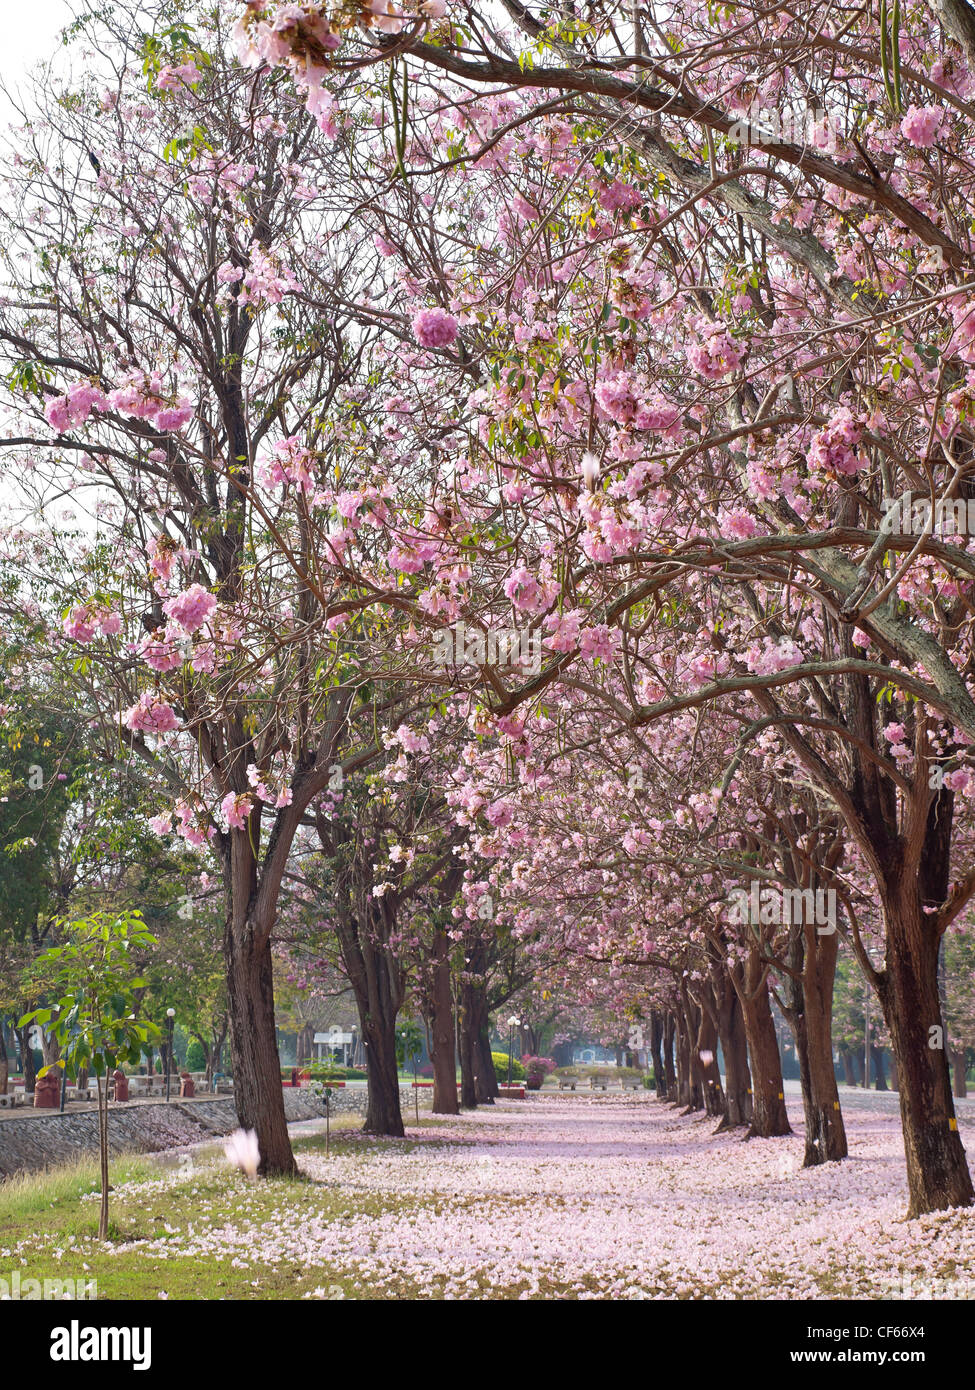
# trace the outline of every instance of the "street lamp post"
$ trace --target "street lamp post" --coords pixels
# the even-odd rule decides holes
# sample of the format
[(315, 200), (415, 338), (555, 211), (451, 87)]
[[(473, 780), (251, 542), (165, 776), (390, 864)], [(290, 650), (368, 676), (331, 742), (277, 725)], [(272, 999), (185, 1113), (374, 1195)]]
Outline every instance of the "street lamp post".
[(509, 1025), (508, 1072), (507, 1084), (510, 1089), (511, 1084), (512, 1068), (512, 1033), (514, 1027), (519, 1026), (520, 1021), (517, 1017), (513, 1016), (508, 1019)]
[(168, 1034), (168, 1043), (166, 1077), (166, 1103), (170, 1101), (170, 1091), (173, 1057), (173, 1045), (175, 1009), (171, 1007), (166, 1010)]

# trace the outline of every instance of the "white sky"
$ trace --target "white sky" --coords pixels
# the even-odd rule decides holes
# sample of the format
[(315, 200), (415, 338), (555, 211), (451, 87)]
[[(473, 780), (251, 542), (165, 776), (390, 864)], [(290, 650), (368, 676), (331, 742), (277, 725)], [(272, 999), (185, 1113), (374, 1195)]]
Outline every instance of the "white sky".
[[(0, 0), (4, 9), (0, 55), (0, 81), (6, 87), (15, 89), (22, 74), (38, 62), (50, 58), (59, 48), (59, 32), (77, 11), (70, 0)], [(10, 117), (10, 108), (0, 93), (0, 120), (6, 122)]]

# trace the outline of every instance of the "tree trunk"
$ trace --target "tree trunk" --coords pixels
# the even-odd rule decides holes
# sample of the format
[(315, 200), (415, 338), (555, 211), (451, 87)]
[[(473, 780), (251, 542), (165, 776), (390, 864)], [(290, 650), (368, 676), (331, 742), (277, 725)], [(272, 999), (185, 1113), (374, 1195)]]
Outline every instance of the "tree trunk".
[(676, 1016), (673, 1010), (668, 1010), (664, 1019), (663, 1048), (663, 1057), (667, 1099), (671, 1102), (676, 1103), (678, 1099), (678, 1080), (675, 1062), (675, 1048), (677, 1033)]
[(109, 1179), (108, 1148), (108, 1077), (97, 1076), (101, 1195), (100, 1193), (100, 1207), (98, 1239), (104, 1241), (108, 1235), (108, 1201)]
[(769, 998), (767, 972), (756, 952), (751, 951), (746, 960), (740, 994), (750, 1057), (753, 1088), (753, 1115), (747, 1137), (774, 1137), (792, 1133), (786, 1110), (780, 1053)]
[(36, 1078), (36, 1070), (33, 1053), (30, 1043), (31, 1024), (26, 1027), (15, 1029), (20, 1047), (22, 1068), (24, 1079), (25, 1093), (31, 1093), (35, 1090)]
[(479, 1022), (475, 1034), (475, 1098), (479, 1105), (489, 1104), (493, 1106), (495, 1097), (500, 1095), (493, 1061), (487, 1013), (487, 1005), (482, 986), (476, 986), (474, 991), (475, 1001), (475, 1012)]
[(650, 1017), (650, 1048), (656, 1093), (659, 1100), (665, 1101), (667, 1097), (667, 1082), (664, 1070), (662, 1050), (663, 1036), (663, 1024), (659, 1010), (652, 1010)]
[(228, 1012), (233, 1024), (233, 1067), (235, 1104), (240, 1127), (257, 1133), (260, 1155), (258, 1171), (262, 1176), (297, 1174), (297, 1166), (292, 1152), (285, 1111), (275, 1024), (270, 933), (248, 918), (237, 927), (228, 921), (224, 944), (228, 991)]
[[(459, 989), (456, 1016), (456, 1043), (461, 1075), (460, 1090), (460, 1107), (466, 1109), (476, 1108), (477, 1101), (475, 1067), (476, 1063), (475, 1041), (472, 1033), (470, 1000), (468, 987), (463, 983)], [(457, 1089), (455, 1080), (454, 1094), (456, 1098)]]
[(41, 1034), (42, 1042), (41, 1047), (44, 1067), (51, 1067), (57, 1062), (60, 1056), (60, 1046), (52, 1034), (42, 1030)]
[(722, 963), (712, 963), (711, 972), (717, 1011), (717, 1027), (726, 1069), (725, 1080), (725, 1117), (716, 1132), (750, 1124), (752, 1116), (752, 1099), (746, 1035), (740, 1001), (725, 967)]
[(875, 1083), (875, 1089), (879, 1092), (884, 1092), (888, 1090), (884, 1066), (884, 1050), (882, 1046), (870, 1044), (870, 1052), (873, 1064)]
[(208, 1089), (212, 1091), (214, 1084), (214, 1077), (221, 1069), (221, 1057), (227, 1033), (227, 1021), (224, 1017), (221, 1028), (211, 1028), (211, 1037), (209, 1046), (205, 1047), (206, 1067), (205, 1084)]
[(918, 881), (905, 876), (884, 885), (887, 944), (885, 967), (879, 981), (878, 993), (898, 1064), (900, 1109), (907, 1162), (909, 1193), (909, 1218), (931, 1211), (971, 1205), (975, 1195), (953, 1107), (938, 983), (938, 941), (924, 918)]
[(795, 952), (790, 963), (800, 974), (800, 979), (789, 981), (793, 1005), (788, 1020), (794, 1034), (803, 1095), (805, 1126), (804, 1167), (816, 1166), (825, 1162), (842, 1160), (848, 1156), (848, 1145), (836, 1082), (832, 1050), (832, 1006), (838, 938), (835, 932), (820, 935), (814, 922), (795, 926)]
[(849, 1048), (844, 1044), (840, 1044), (839, 1049), (839, 1055), (844, 1071), (844, 1083), (853, 1088), (856, 1084), (856, 1077), (853, 1065), (853, 1058)]
[(0, 1094), (7, 1095), (9, 1068), (8, 1055), (5, 1032), (5, 1024), (0, 1018)]
[(967, 1098), (967, 1061), (966, 1052), (963, 1047), (955, 1047), (952, 1051), (953, 1093), (956, 1098)]
[(839, 1096), (832, 1051), (832, 985), (833, 971), (831, 967), (827, 975), (821, 971), (819, 982), (807, 981), (805, 1018), (808, 1041), (812, 1117), (807, 1117), (804, 1166), (814, 1166), (823, 1162), (840, 1161), (848, 1156), (848, 1144)]
[(705, 985), (700, 1006), (700, 1015), (695, 1048), (700, 1074), (703, 1103), (706, 1113), (726, 1123), (728, 1117), (717, 1059), (718, 1035), (715, 1014), (715, 1002), (710, 985)]
[(394, 1137), (404, 1136), (400, 1099), (396, 1047), (396, 1018), (403, 999), (403, 988), (401, 972), (388, 947), (389, 935), (395, 923), (395, 915), (383, 901), (370, 906), (370, 919), (361, 927), (350, 912), (339, 917), (337, 928), (344, 966), (355, 996), (368, 1081), (367, 1111), (363, 1127), (363, 1132)]
[(890, 1089), (895, 1092), (899, 1091), (899, 1079), (896, 1056), (892, 1050), (889, 1055), (890, 1061)]
[[(431, 986), (430, 990), (431, 1022), (430, 1031), (434, 1077), (432, 1109), (434, 1113), (455, 1115), (459, 1113), (456, 1077), (455, 1035), (453, 1002), (449, 953), (450, 943), (446, 932), (438, 930), (434, 935), (431, 965)], [(473, 1067), (468, 1046), (466, 1076), (469, 1099), (473, 1103)]]
[(688, 993), (686, 983), (681, 981), (681, 1002), (678, 1008), (679, 1099), (685, 1114), (701, 1109), (703, 1105), (700, 1071), (695, 1045), (698, 1025), (697, 1010)]
[(377, 1014), (361, 1020), (365, 1048), (368, 1091), (367, 1111), (363, 1128), (366, 1133), (402, 1138), (405, 1132), (401, 1112), (395, 1033), (396, 1013), (390, 1017)]

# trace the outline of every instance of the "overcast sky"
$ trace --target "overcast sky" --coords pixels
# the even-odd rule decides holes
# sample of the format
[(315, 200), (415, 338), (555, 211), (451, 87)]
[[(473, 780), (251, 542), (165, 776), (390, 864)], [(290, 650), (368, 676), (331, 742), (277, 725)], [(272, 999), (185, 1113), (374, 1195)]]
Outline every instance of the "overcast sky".
[[(71, 0), (0, 0), (4, 7), (4, 12), (0, 50), (0, 80), (5, 87), (16, 88), (19, 78), (26, 70), (39, 61), (50, 57), (59, 47), (59, 32), (75, 12)], [(0, 119), (9, 119), (9, 108), (0, 93)]]

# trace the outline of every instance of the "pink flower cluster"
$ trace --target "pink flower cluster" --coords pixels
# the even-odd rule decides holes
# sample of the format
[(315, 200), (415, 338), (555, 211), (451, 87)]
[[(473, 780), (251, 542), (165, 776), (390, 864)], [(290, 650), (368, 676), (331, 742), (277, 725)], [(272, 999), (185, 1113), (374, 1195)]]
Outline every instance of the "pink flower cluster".
[(160, 91), (174, 92), (186, 86), (191, 86), (202, 80), (203, 74), (194, 62), (192, 61), (176, 66), (162, 66), (156, 80), (156, 88)]
[(211, 617), (217, 606), (217, 599), (200, 584), (194, 584), (188, 589), (163, 604), (163, 612), (175, 621), (187, 632), (191, 634), (199, 630)]
[(908, 142), (918, 148), (929, 148), (933, 146), (942, 126), (945, 114), (943, 109), (934, 106), (918, 107), (912, 104), (900, 123), (900, 132)]
[(297, 435), (289, 437), (273, 446), (272, 457), (264, 462), (259, 471), (259, 479), (263, 486), (270, 488), (284, 487), (290, 484), (298, 488), (307, 495), (315, 490), (315, 482), (312, 471), (314, 456), (300, 441)]
[(506, 596), (517, 611), (535, 614), (543, 612), (553, 601), (558, 591), (558, 586), (540, 577), (526, 566), (519, 566), (505, 580), (503, 588)]
[(242, 794), (228, 793), (221, 802), (221, 808), (229, 828), (244, 829), (247, 819), (253, 808), (253, 800), (248, 794)]
[(969, 299), (962, 293), (953, 297), (949, 304), (954, 330), (948, 351), (956, 353), (964, 362), (975, 365), (975, 300)]
[(804, 657), (802, 651), (791, 638), (783, 637), (776, 640), (770, 636), (765, 636), (761, 644), (753, 643), (746, 651), (746, 663), (749, 669), (757, 674), (768, 675), (802, 664)]
[(599, 658), (605, 665), (611, 665), (615, 660), (621, 645), (621, 637), (618, 630), (609, 628), (605, 623), (582, 629), (579, 640), (579, 649), (582, 656), (592, 662)]
[(49, 424), (61, 434), (72, 426), (77, 427), (86, 423), (93, 408), (104, 412), (108, 407), (107, 398), (101, 390), (89, 382), (82, 382), (71, 387), (66, 395), (58, 397), (49, 402), (45, 413)]
[(249, 268), (243, 276), (243, 284), (238, 297), (238, 304), (258, 307), (280, 304), (287, 293), (300, 292), (301, 285), (291, 270), (278, 258), (265, 251), (255, 243), (251, 246)]
[(867, 464), (857, 455), (856, 448), (862, 437), (862, 428), (847, 407), (842, 407), (833, 414), (826, 427), (814, 436), (807, 455), (807, 460), (812, 470), (828, 475), (852, 475)]
[(121, 620), (118, 614), (96, 603), (91, 603), (73, 607), (63, 621), (63, 629), (67, 636), (80, 643), (90, 643), (97, 634), (107, 637), (117, 635), (121, 629)]
[(687, 350), (687, 360), (692, 369), (707, 379), (714, 380), (722, 379), (732, 373), (744, 358), (744, 349), (730, 334), (723, 324), (699, 317), (691, 322), (698, 336), (698, 340), (691, 343)]
[(551, 650), (557, 652), (573, 651), (578, 644), (581, 627), (585, 617), (585, 610), (578, 609), (559, 613), (554, 611), (544, 619), (544, 626), (550, 635), (546, 640), (546, 646)]
[(171, 732), (179, 726), (174, 709), (166, 701), (153, 692), (146, 692), (140, 698), (138, 702), (123, 713), (122, 721), (126, 727), (135, 732), (139, 731), (156, 734)]
[(71, 387), (66, 395), (57, 397), (48, 404), (46, 411), (47, 422), (60, 432), (86, 424), (93, 409), (99, 411), (117, 410), (135, 418), (151, 420), (160, 431), (169, 432), (181, 429), (194, 415), (193, 405), (183, 397), (173, 401), (163, 390), (161, 373), (148, 375), (136, 369), (125, 377), (121, 386), (107, 395), (87, 381)]
[(601, 207), (607, 212), (624, 211), (633, 211), (641, 205), (642, 195), (634, 185), (619, 180), (615, 181), (599, 190), (598, 201)]
[(267, 775), (260, 770), (255, 764), (250, 764), (247, 769), (247, 778), (257, 797), (266, 802), (273, 802), (277, 809), (292, 803), (292, 789), (286, 785), (277, 794), (265, 779)]
[(413, 332), (417, 342), (422, 346), (428, 348), (441, 348), (449, 346), (456, 341), (458, 334), (458, 324), (453, 315), (439, 308), (423, 308), (416, 312), (412, 321)]

